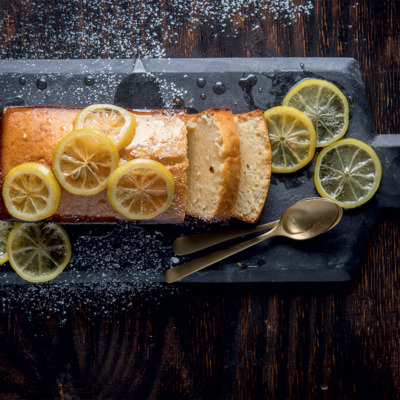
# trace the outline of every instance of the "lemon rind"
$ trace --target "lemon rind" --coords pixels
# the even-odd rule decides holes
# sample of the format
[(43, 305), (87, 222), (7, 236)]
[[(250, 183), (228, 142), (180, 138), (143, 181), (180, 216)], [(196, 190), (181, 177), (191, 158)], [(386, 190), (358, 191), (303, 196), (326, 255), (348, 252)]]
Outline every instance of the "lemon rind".
[(84, 124), (83, 119), (90, 113), (97, 109), (106, 108), (111, 109), (117, 111), (122, 114), (126, 118), (124, 119), (129, 121), (124, 128), (124, 133), (114, 137), (120, 140), (113, 140), (113, 138), (109, 137), (116, 147), (118, 151), (122, 149), (131, 143), (134, 137), (136, 129), (136, 118), (134, 114), (126, 109), (112, 104), (93, 104), (86, 107), (80, 111), (75, 120), (73, 124), (74, 130), (84, 129)]
[(287, 94), (283, 100), (282, 105), (287, 106), (293, 96), (299, 92), (302, 89), (316, 84), (324, 87), (329, 88), (341, 99), (343, 104), (345, 108), (344, 112), (345, 118), (345, 123), (343, 129), (336, 135), (330, 140), (322, 143), (318, 142), (318, 137), (316, 143), (316, 147), (321, 148), (327, 147), (333, 143), (341, 139), (346, 133), (348, 129), (349, 123), (349, 105), (346, 97), (343, 93), (337, 86), (330, 82), (325, 80), (319, 79), (308, 78), (301, 81), (294, 86)]
[[(136, 159), (127, 162), (118, 167), (110, 176), (107, 183), (107, 197), (109, 202), (114, 209), (122, 215), (131, 220), (149, 220), (154, 218), (166, 211), (171, 206), (175, 192), (175, 182), (172, 174), (164, 165), (157, 161), (148, 159)], [(161, 174), (167, 183), (168, 192), (168, 198), (164, 205), (155, 212), (151, 214), (136, 214), (128, 212), (125, 208), (120, 207), (118, 199), (116, 198), (117, 190), (117, 186), (119, 181), (123, 175), (136, 168), (144, 168), (142, 167), (154, 170)]]
[[(7, 210), (13, 217), (22, 221), (34, 222), (51, 217), (57, 209), (61, 198), (61, 190), (57, 180), (51, 169), (47, 166), (40, 163), (32, 162), (26, 162), (28, 163), (23, 163), (11, 169), (7, 174), (4, 180), (2, 191), (3, 200)], [(12, 181), (19, 176), (20, 175), (30, 173), (40, 178), (46, 185), (49, 190), (50, 196), (48, 200), (49, 205), (39, 213), (31, 214), (24, 213), (15, 209), (13, 203), (8, 194), (8, 190)]]
[(67, 248), (67, 254), (62, 264), (58, 266), (54, 273), (46, 275), (46, 277), (31, 278), (32, 276), (24, 274), (19, 267), (15, 265), (15, 262), (12, 256), (12, 251), (10, 248), (12, 240), (14, 235), (17, 231), (17, 229), (23, 229), (22, 225), (26, 225), (23, 223), (18, 223), (13, 229), (10, 233), (7, 242), (7, 252), (9, 255), (9, 262), (11, 266), (18, 275), (23, 279), (29, 282), (34, 283), (41, 283), (50, 281), (54, 279), (61, 274), (70, 261), (72, 254), (72, 248), (69, 237), (66, 231), (58, 224), (51, 224), (53, 225), (62, 232), (62, 235), (65, 240), (66, 250)]
[[(290, 113), (300, 120), (305, 126), (307, 130), (310, 134), (310, 142), (311, 150), (308, 155), (308, 157), (303, 159), (301, 163), (291, 168), (282, 168), (274, 166), (274, 159), (272, 162), (271, 169), (273, 173), (282, 173), (282, 174), (295, 172), (303, 168), (311, 162), (315, 154), (316, 142), (316, 134), (314, 126), (310, 118), (305, 114), (299, 110), (289, 106), (279, 106), (268, 109), (264, 112), (264, 116), (266, 120), (271, 116), (276, 114), (283, 113)], [(267, 123), (268, 126), (268, 120)]]
[(85, 134), (95, 136), (99, 141), (103, 141), (106, 146), (110, 151), (111, 157), (111, 173), (117, 168), (119, 161), (119, 153), (114, 143), (107, 136), (100, 132), (92, 130), (82, 129), (78, 130), (74, 130), (60, 140), (54, 152), (52, 167), (55, 175), (62, 187), (69, 192), (76, 195), (87, 196), (97, 194), (106, 188), (107, 182), (106, 178), (102, 183), (95, 187), (90, 189), (85, 189), (73, 187), (65, 180), (64, 175), (58, 166), (63, 150), (69, 141), (74, 139), (78, 135), (83, 135)]
[[(328, 147), (325, 147), (320, 153), (317, 158), (315, 166), (314, 177), (314, 183), (317, 191), (321, 197), (329, 199), (334, 201), (344, 209), (351, 209), (359, 207), (363, 205), (372, 199), (379, 187), (381, 181), (382, 175), (382, 166), (379, 158), (374, 150), (367, 144), (357, 139), (351, 138), (345, 138), (347, 139), (342, 139), (335, 142)], [(336, 200), (333, 196), (331, 196), (327, 193), (325, 191), (320, 183), (318, 178), (321, 164), (321, 162), (326, 153), (333, 149), (346, 144), (361, 148), (369, 154), (371, 158), (374, 162), (377, 167), (378, 176), (375, 178), (373, 187), (367, 196), (365, 196), (362, 200), (351, 203), (347, 203)]]

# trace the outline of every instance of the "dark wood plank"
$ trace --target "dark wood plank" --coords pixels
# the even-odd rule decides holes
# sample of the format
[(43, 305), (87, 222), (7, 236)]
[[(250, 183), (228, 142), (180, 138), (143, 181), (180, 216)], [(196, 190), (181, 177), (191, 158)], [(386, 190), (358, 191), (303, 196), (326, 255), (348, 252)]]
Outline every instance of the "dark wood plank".
[[(65, 294), (37, 291), (49, 309), (36, 309), (37, 299), (29, 306), (29, 297), (22, 306), (13, 300), (12, 291), (25, 288), (2, 288), (0, 316), (0, 399), (76, 399), (80, 398), (191, 399), (393, 399), (400, 398), (400, 319), (399, 314), (400, 212), (391, 210), (381, 212), (368, 246), (368, 252), (355, 279), (348, 284), (236, 285), (232, 286), (206, 285), (182, 286), (175, 294), (158, 288), (137, 293), (118, 294), (102, 299), (98, 292), (87, 288), (68, 294), (68, 307), (57, 303)], [(399, 133), (399, 2), (395, 1), (312, 1), (313, 8), (294, 19), (283, 11), (277, 13), (270, 8), (280, 2), (230, 3), (234, 12), (218, 17), (218, 7), (211, 2), (153, 2), (150, 9), (138, 1), (48, 2), (0, 0), (0, 8), (3, 12), (0, 28), (0, 58), (50, 58), (133, 57), (136, 53), (157, 56), (162, 52), (169, 57), (212, 57), (339, 56), (354, 57), (359, 61), (377, 133)], [(291, 1), (292, 6), (309, 2)]]

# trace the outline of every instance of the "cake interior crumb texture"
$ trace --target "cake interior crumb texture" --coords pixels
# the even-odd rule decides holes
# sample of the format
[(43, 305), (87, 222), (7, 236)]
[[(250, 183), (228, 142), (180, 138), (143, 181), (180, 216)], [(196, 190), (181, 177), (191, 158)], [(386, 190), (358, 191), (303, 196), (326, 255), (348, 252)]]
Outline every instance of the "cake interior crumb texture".
[(267, 195), (270, 182), (271, 172), (271, 150), (267, 127), (264, 117), (261, 111), (257, 110), (249, 113), (234, 116), (240, 141), (241, 157), (241, 172), (238, 197), (233, 216), (241, 220), (254, 223), (258, 220), (262, 212)]
[(240, 149), (236, 126), (232, 114), (229, 110), (212, 109), (188, 118), (188, 158), (189, 162), (188, 175), (187, 206), (186, 211), (188, 215), (206, 220), (227, 220), (232, 216), (237, 197), (240, 169)]

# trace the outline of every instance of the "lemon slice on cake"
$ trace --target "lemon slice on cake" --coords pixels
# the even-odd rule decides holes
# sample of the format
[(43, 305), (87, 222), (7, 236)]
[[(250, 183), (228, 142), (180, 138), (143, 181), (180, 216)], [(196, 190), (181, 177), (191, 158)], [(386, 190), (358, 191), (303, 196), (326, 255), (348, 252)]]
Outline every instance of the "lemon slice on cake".
[(108, 179), (113, 170), (118, 166), (119, 158), (118, 152), (112, 141), (106, 136), (100, 132), (83, 129), (79, 130), (73, 131), (60, 140), (56, 148), (53, 159), (53, 170), (59, 182), (65, 189), (71, 193), (79, 195), (93, 195), (105, 189)]
[(110, 104), (94, 104), (83, 109), (77, 116), (74, 122), (74, 129), (86, 129), (99, 131), (108, 136), (119, 150), (120, 150), (129, 144), (133, 139), (136, 128), (136, 120), (134, 114), (121, 107)]
[(162, 164), (154, 160), (142, 159), (136, 159), (125, 163), (116, 169), (109, 178), (107, 185), (107, 197), (112, 206), (120, 213), (129, 219), (138, 220), (154, 218), (169, 208), (172, 203), (175, 191), (175, 185), (173, 176), (169, 170)]
[(343, 137), (347, 130), (349, 122), (349, 107), (347, 99), (338, 87), (327, 81), (318, 79), (306, 79), (297, 84), (286, 96), (283, 101), (283, 105), (293, 107), (305, 113), (312, 121), (315, 127), (317, 139), (316, 144), (317, 147), (325, 147)]
[(9, 213), (14, 217), (20, 220), (27, 221), (36, 221), (50, 217), (57, 210), (61, 196), (61, 190), (59, 185), (50, 168), (45, 165), (38, 163), (31, 162), (21, 164), (10, 170), (5, 177), (2, 191), (4, 203)]
[(318, 192), (321, 196), (335, 201), (343, 208), (353, 208), (361, 205), (370, 200), (377, 190), (381, 181), (382, 169), (380, 161), (374, 150), (365, 143), (355, 139), (344, 139), (336, 142), (328, 147), (323, 149), (317, 158), (314, 175), (315, 186)]
[(287, 173), (296, 171), (308, 164), (312, 159), (315, 153), (316, 135), (314, 127), (311, 121), (305, 114), (294, 108), (279, 106), (265, 111), (264, 115), (267, 123), (271, 146), (272, 154), (272, 172)]
[(44, 282), (55, 278), (61, 273), (69, 262), (71, 257), (71, 246), (69, 238), (66, 232), (60, 225), (52, 223), (19, 223), (10, 233), (7, 243), (7, 249), (9, 256), (9, 262), (13, 269), (24, 279), (31, 282)]

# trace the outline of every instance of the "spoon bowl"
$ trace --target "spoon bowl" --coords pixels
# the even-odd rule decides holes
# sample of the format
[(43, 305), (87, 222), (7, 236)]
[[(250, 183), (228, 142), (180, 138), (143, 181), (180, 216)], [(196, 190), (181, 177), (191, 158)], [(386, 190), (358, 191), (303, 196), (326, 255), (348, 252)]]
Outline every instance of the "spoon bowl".
[(304, 240), (312, 238), (331, 229), (341, 220), (343, 213), (342, 208), (332, 201), (322, 198), (310, 198), (299, 201), (287, 209), (282, 216), (280, 223), (281, 227), (283, 230), (282, 235), (298, 240)]

